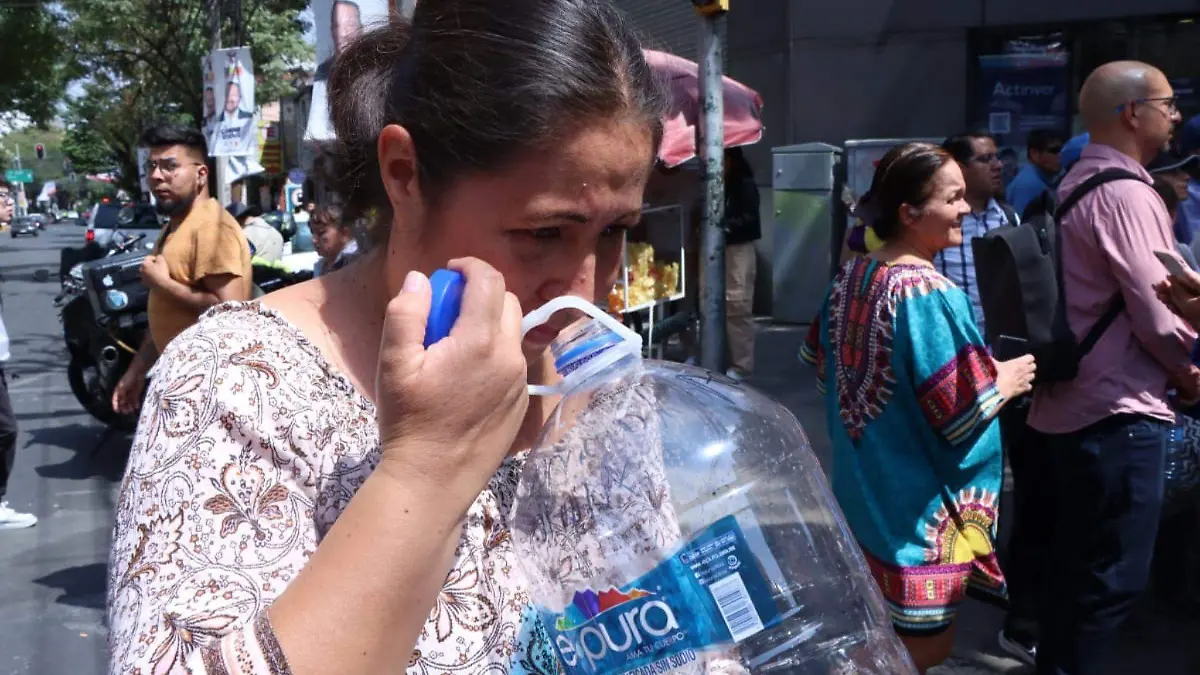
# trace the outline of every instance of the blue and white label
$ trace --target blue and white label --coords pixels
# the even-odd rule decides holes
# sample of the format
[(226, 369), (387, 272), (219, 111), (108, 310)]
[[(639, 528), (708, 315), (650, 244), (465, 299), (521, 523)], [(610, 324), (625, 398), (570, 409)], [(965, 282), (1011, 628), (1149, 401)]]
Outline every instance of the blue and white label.
[(565, 670), (572, 675), (615, 675), (631, 672), (640, 675), (664, 673), (697, 660), (699, 651), (740, 642), (777, 623), (781, 616), (757, 562), (733, 516), (727, 516), (709, 526), (673, 555), (645, 575), (626, 585), (599, 591), (589, 588), (577, 590), (571, 604), (561, 613), (538, 610)]

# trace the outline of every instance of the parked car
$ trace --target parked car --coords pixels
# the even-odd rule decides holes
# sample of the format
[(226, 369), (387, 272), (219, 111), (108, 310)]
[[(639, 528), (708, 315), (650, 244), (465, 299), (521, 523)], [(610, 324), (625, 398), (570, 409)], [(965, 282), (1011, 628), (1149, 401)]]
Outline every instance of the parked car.
[(42, 213), (33, 213), (28, 215), (28, 218), (35, 223), (39, 230), (44, 230), (49, 220), (47, 215)]
[(38, 236), (40, 232), (36, 222), (32, 218), (26, 217), (14, 219), (10, 229), (10, 234), (12, 238), (29, 235), (34, 236)]
[(113, 244), (113, 233), (118, 230), (126, 234), (147, 235), (142, 242), (146, 248), (152, 248), (158, 237), (162, 226), (154, 206), (148, 203), (122, 204), (114, 202), (103, 202), (96, 205), (89, 216), (87, 233), (85, 235), (85, 242), (94, 242), (99, 246), (106, 249)]

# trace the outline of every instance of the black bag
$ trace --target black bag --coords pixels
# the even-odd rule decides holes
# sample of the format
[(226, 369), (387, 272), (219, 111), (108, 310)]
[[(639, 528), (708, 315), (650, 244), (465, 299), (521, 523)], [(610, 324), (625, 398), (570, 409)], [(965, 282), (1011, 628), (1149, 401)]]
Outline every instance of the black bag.
[(1112, 169), (1099, 172), (1086, 180), (1064, 199), (1053, 217), (1044, 212), (1016, 227), (1001, 227), (972, 240), (977, 282), (988, 333), (986, 337), (999, 359), (1006, 360), (1024, 354), (1034, 354), (1038, 364), (1037, 383), (1070, 381), (1075, 378), (1081, 361), (1124, 308), (1124, 297), (1118, 292), (1106, 311), (1081, 341), (1077, 341), (1067, 322), (1065, 293), (1061, 273), (1061, 234), (1059, 226), (1064, 215), (1088, 192), (1107, 182), (1126, 179), (1141, 180), (1136, 174), (1120, 169)]

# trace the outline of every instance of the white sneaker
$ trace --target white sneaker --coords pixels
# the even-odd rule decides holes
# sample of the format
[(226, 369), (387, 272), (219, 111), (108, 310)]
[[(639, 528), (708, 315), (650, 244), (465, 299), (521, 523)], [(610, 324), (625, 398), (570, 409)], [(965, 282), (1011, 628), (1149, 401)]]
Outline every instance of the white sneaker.
[(731, 368), (726, 371), (727, 377), (738, 382), (743, 382), (748, 378), (748, 374), (738, 368)]
[(37, 517), (31, 514), (20, 513), (10, 508), (7, 502), (0, 502), (0, 530), (9, 529), (19, 529), (31, 527), (37, 524), (38, 520)]

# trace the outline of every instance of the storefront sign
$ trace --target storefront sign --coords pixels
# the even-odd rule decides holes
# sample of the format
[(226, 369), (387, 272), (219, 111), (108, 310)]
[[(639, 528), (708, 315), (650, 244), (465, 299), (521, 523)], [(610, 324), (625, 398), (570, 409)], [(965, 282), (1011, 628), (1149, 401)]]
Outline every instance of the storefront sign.
[(1025, 157), (1025, 140), (1031, 130), (1043, 128), (1061, 130), (1064, 134), (1069, 131), (1070, 105), (1068, 82), (1068, 55), (1064, 53), (1046, 53), (1042, 54), (1009, 54), (980, 56), (982, 110), (984, 117), (980, 126), (996, 137), (1002, 159), (1005, 163), (1005, 180), (1010, 180)]

